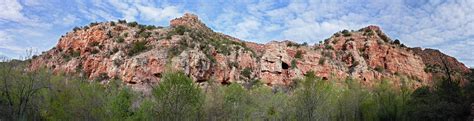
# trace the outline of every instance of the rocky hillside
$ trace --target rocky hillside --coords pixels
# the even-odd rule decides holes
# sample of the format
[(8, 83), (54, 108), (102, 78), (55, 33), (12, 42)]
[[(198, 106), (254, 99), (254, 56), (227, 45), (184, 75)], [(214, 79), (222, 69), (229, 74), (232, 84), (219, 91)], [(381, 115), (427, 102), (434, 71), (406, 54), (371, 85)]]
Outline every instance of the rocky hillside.
[(87, 77), (91, 80), (100, 81), (106, 83), (111, 79), (117, 78), (137, 89), (146, 89), (149, 84), (158, 83), (163, 73), (167, 70), (182, 70), (198, 83), (204, 84), (208, 81), (213, 80), (223, 84), (238, 83), (250, 85), (258, 80), (263, 83), (270, 86), (287, 86), (293, 84), (293, 79), (301, 77), (308, 73), (312, 73), (326, 80), (341, 80), (347, 78), (354, 78), (369, 86), (382, 79), (389, 79), (395, 84), (400, 84), (401, 80), (408, 80), (414, 88), (424, 85), (429, 85), (433, 79), (443, 77), (444, 64), (460, 78), (464, 79), (463, 75), (470, 73), (469, 69), (455, 59), (436, 50), (406, 47), (397, 40), (391, 40), (378, 26), (369, 26), (356, 31), (344, 30), (336, 33), (329, 38), (315, 45), (300, 44), (289, 41), (273, 42), (262, 44), (243, 41), (230, 36), (215, 32), (209, 28), (194, 15), (186, 14), (182, 17), (171, 20), (169, 27), (159, 27), (139, 24), (122, 20), (115, 22), (92, 23), (88, 26), (77, 28), (61, 37), (57, 45), (53, 48), (32, 59), (31, 69), (38, 69), (44, 67), (51, 69), (55, 72), (63, 72)]

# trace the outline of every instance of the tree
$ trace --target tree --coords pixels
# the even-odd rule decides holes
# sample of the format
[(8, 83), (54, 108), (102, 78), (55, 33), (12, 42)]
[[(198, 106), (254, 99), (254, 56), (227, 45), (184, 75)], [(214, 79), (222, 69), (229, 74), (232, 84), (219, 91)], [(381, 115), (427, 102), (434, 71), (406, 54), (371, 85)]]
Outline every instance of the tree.
[(42, 117), (48, 120), (106, 120), (106, 106), (107, 96), (104, 87), (97, 82), (88, 83), (85, 79), (66, 78), (62, 76), (56, 76), (51, 82), (51, 87), (44, 95), (44, 100), (42, 103)]
[(233, 83), (224, 89), (223, 101), (224, 110), (223, 110), (227, 115), (226, 119), (229, 120), (244, 120), (249, 118), (250, 114), (249, 110), (251, 103), (251, 101), (247, 92), (242, 86), (238, 84)]
[(401, 44), (400, 40), (396, 39), (394, 42), (394, 44), (400, 45)]
[(157, 101), (157, 106), (156, 108), (159, 120), (195, 120), (199, 119), (199, 113), (202, 109), (203, 95), (200, 88), (188, 77), (184, 73), (179, 72), (175, 73), (167, 73), (163, 76), (159, 85), (153, 89), (153, 94), (155, 97), (155, 101)]
[[(128, 88), (124, 87), (124, 88), (118, 90), (114, 90), (114, 91), (118, 91), (118, 94), (114, 95), (112, 95), (108, 102), (109, 102), (109, 104), (107, 108), (109, 110), (107, 110), (110, 115), (110, 119), (115, 120), (123, 120), (128, 118), (132, 116), (133, 113), (131, 109), (132, 101), (132, 97), (133, 95)], [(110, 93), (113, 94), (115, 93)]]
[(469, 114), (470, 103), (468, 99), (463, 95), (463, 87), (462, 89), (458, 81), (453, 79), (451, 76), (452, 70), (447, 66), (447, 62), (443, 61), (444, 71), (446, 75), (445, 79), (440, 80), (439, 83), (432, 88), (426, 87), (419, 88), (414, 92), (412, 96), (413, 100), (409, 102), (410, 107), (414, 107), (410, 111), (411, 117), (416, 120), (465, 120)]
[(0, 63), (0, 120), (39, 120), (39, 113), (40, 95), (42, 91), (48, 89), (48, 82), (49, 78), (48, 72), (44, 70), (35, 72), (24, 72), (22, 68), (25, 68), (28, 63), (21, 61), (17, 61), (13, 60), (11, 61), (7, 60)]
[(296, 120), (329, 120), (330, 116), (329, 115), (331, 111), (330, 100), (330, 93), (332, 89), (331, 85), (329, 83), (325, 82), (314, 76), (314, 73), (308, 73), (305, 77), (300, 86), (300, 88), (295, 91), (294, 99), (295, 114)]

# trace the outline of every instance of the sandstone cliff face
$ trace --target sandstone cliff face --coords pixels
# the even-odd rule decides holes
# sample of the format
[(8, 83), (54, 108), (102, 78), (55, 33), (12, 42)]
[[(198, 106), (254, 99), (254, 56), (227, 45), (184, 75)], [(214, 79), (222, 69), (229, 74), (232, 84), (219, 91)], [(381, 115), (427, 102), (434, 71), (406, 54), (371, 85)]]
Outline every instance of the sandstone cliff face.
[(432, 69), (433, 65), (441, 66), (442, 59), (447, 59), (448, 67), (462, 75), (471, 72), (464, 65), (453, 58), (431, 49), (409, 48), (389, 38), (377, 26), (370, 26), (357, 31), (344, 31), (338, 32), (320, 44), (312, 45), (303, 45), (287, 41), (278, 42), (274, 41), (266, 44), (247, 42), (219, 33), (215, 33), (199, 20), (196, 15), (186, 14), (182, 17), (172, 20), (170, 27), (158, 27), (141, 25), (134, 23), (118, 22), (109, 22), (94, 24), (68, 33), (59, 40), (57, 46), (32, 60), (31, 70), (45, 67), (55, 71), (82, 75), (90, 79), (107, 83), (108, 80), (116, 78), (122, 80), (127, 84), (139, 90), (146, 90), (150, 84), (158, 83), (163, 73), (168, 70), (181, 70), (197, 82), (205, 82), (212, 80), (225, 84), (232, 83), (249, 83), (254, 80), (259, 80), (268, 86), (279, 85), (290, 85), (295, 78), (299, 78), (308, 73), (312, 73), (326, 80), (341, 80), (349, 77), (356, 79), (369, 86), (382, 79), (390, 79), (395, 84), (400, 84), (401, 81), (412, 80), (410, 84), (414, 87), (431, 84), (431, 80), (439, 74)]

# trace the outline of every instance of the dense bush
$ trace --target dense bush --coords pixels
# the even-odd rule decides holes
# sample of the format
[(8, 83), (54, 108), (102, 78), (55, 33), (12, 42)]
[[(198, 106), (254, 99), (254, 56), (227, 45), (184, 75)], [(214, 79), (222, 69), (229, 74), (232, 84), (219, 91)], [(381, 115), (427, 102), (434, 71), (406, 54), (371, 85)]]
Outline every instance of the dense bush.
[(146, 38), (150, 37), (151, 33), (152, 32), (142, 32), (138, 35), (141, 37)]
[(324, 65), (326, 60), (325, 58), (320, 58), (318, 62), (319, 65)]
[(294, 57), (298, 59), (301, 59), (303, 54), (304, 53), (300, 50), (298, 50), (295, 55)]
[(248, 67), (244, 68), (241, 72), (241, 75), (248, 79), (250, 79), (252, 72), (253, 71), (249, 68)]
[(124, 42), (124, 38), (119, 36), (119, 37), (115, 39), (117, 40), (114, 40), (118, 43), (120, 43)]
[(135, 27), (139, 24), (136, 22), (131, 22), (127, 24), (129, 27)]
[(120, 20), (119, 18), (118, 23), (123, 24), (127, 23), (128, 22), (124, 19), (125, 20)]
[(266, 86), (255, 85), (250, 88), (244, 88), (239, 84), (222, 85), (211, 80), (207, 82), (207, 86), (200, 87), (182, 72), (168, 72), (163, 75), (159, 84), (152, 86), (151, 95), (144, 95), (139, 92), (135, 92), (123, 85), (120, 80), (110, 80), (106, 86), (94, 81), (89, 81), (83, 78), (60, 75), (53, 75), (50, 71), (42, 70), (31, 72), (24, 72), (27, 63), (20, 61), (11, 61), (9, 62), (0, 62), (0, 120), (173, 120), (307, 120), (379, 121), (436, 120), (465, 120), (469, 113), (470, 104), (473, 100), (473, 93), (474, 87), (472, 83), (463, 87), (459, 86), (460, 83), (449, 78), (442, 80), (432, 87), (424, 86), (413, 91), (409, 88), (411, 80), (401, 79), (400, 85), (394, 86), (390, 80), (383, 80), (369, 88), (362, 86), (358, 80), (350, 79), (342, 80), (324, 80), (315, 76), (313, 72), (308, 72), (302, 79), (295, 79), (295, 85), (288, 91), (281, 91), (276, 84), (273, 89)]
[(393, 43), (397, 45), (400, 45), (401, 44), (400, 40), (396, 39)]
[(148, 47), (146, 45), (146, 41), (137, 41), (139, 42), (134, 42), (128, 52), (128, 55), (131, 56), (135, 55), (148, 49)]
[(96, 41), (92, 41), (94, 42), (90, 42), (89, 45), (89, 46), (94, 47), (99, 45), (100, 43)]
[(344, 30), (340, 33), (342, 33), (344, 37), (348, 37), (352, 35), (351, 34), (348, 30)]
[(80, 30), (82, 29), (78, 27), (74, 27), (73, 30), (75, 32), (79, 30)]
[(297, 62), (294, 58), (291, 62), (291, 68), (293, 69), (297, 68)]
[(294, 47), (299, 48), (301, 45), (297, 43), (292, 42), (288, 42), (287, 45), (289, 47)]
[(385, 70), (383, 66), (377, 65), (379, 66), (377, 66), (373, 69), (378, 72), (384, 72)]

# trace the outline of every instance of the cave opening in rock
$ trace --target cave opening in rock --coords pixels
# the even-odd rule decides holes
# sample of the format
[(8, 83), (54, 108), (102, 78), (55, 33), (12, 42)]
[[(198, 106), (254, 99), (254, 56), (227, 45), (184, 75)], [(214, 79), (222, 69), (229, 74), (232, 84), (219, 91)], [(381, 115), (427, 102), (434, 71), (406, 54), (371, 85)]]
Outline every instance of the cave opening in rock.
[(287, 63), (283, 62), (282, 63), (282, 69), (289, 69), (289, 65)]
[(197, 82), (200, 83), (208, 81), (205, 79), (198, 79)]
[(162, 76), (162, 74), (160, 73), (154, 73), (153, 75), (158, 78), (161, 78)]
[(230, 82), (227, 80), (225, 80), (220, 83), (223, 85), (230, 85)]

